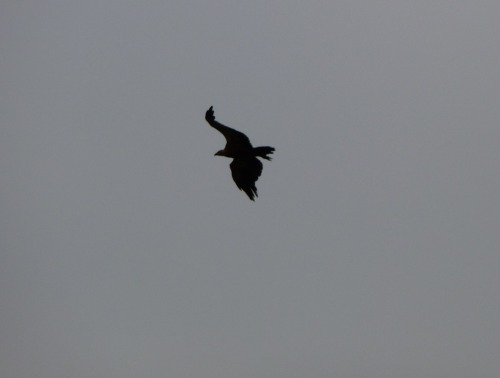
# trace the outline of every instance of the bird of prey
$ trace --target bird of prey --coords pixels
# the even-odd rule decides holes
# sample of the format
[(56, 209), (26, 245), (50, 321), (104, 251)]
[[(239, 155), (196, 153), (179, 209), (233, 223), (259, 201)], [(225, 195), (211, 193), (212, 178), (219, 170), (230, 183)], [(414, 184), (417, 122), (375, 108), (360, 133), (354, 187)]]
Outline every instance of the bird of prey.
[(232, 177), (238, 188), (246, 193), (250, 200), (254, 201), (254, 197), (258, 197), (255, 183), (261, 174), (263, 166), (258, 157), (268, 160), (273, 160), (268, 155), (274, 152), (275, 148), (267, 146), (253, 147), (245, 134), (224, 125), (215, 120), (213, 105), (207, 111), (205, 117), (206, 121), (215, 129), (222, 133), (226, 140), (226, 144), (224, 149), (217, 152), (214, 156), (223, 156), (233, 158), (230, 166)]

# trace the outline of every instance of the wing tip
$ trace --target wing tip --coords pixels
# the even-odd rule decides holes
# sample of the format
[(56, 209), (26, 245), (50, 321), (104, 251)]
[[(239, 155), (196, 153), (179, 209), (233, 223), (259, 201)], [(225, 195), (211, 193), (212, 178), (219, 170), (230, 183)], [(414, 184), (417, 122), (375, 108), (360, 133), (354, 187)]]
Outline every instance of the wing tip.
[(205, 118), (208, 123), (213, 122), (215, 119), (214, 113), (213, 106), (209, 106), (211, 107), (206, 111)]
[(255, 198), (258, 197), (257, 190), (257, 188), (255, 187), (251, 188), (246, 188), (242, 189), (247, 195), (251, 201), (255, 201)]

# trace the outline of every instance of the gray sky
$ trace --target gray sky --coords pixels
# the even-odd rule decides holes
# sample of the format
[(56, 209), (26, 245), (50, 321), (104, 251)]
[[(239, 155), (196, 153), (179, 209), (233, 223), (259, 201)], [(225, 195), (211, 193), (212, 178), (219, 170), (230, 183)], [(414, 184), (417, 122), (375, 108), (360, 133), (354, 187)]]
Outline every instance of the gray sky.
[[(4, 1), (0, 5), (0, 249), (0, 376), (50, 378), (85, 377), (134, 378), (138, 377), (213, 378), (256, 377), (291, 378), (316, 377), (396, 378), (500, 376), (500, 103), (500, 2), (487, 0), (399, 1), (114, 1), (110, 0)], [(275, 160), (264, 163), (264, 172), (257, 184), (260, 196), (254, 204), (232, 183), (227, 159), (212, 155), (224, 146), (224, 138), (204, 122), (204, 113), (211, 104), (219, 121), (245, 132), (254, 144), (276, 146)]]

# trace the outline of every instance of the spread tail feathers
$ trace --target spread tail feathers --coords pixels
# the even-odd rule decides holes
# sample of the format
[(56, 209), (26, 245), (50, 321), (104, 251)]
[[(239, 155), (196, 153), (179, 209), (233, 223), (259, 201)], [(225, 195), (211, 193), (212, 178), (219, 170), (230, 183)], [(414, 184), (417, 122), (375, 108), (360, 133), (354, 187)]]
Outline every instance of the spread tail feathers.
[(262, 146), (260, 147), (256, 147), (253, 149), (254, 155), (270, 161), (272, 158), (266, 155), (271, 154), (275, 151), (275, 148), (267, 146)]

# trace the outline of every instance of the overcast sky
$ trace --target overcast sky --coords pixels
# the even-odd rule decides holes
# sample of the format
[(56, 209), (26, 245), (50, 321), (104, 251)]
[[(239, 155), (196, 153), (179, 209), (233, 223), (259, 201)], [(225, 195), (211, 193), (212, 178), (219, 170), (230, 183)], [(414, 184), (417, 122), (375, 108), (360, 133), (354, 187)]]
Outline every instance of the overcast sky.
[[(115, 378), (351, 377), (355, 378), (500, 377), (500, 2), (483, 0), (386, 0), (254, 1), (4, 0), (0, 8), (0, 377)], [(254, 144), (275, 146), (274, 161), (265, 163), (254, 203), (232, 182), (228, 158), (212, 156), (226, 141), (204, 121), (204, 112), (213, 104), (218, 121), (245, 132)]]

